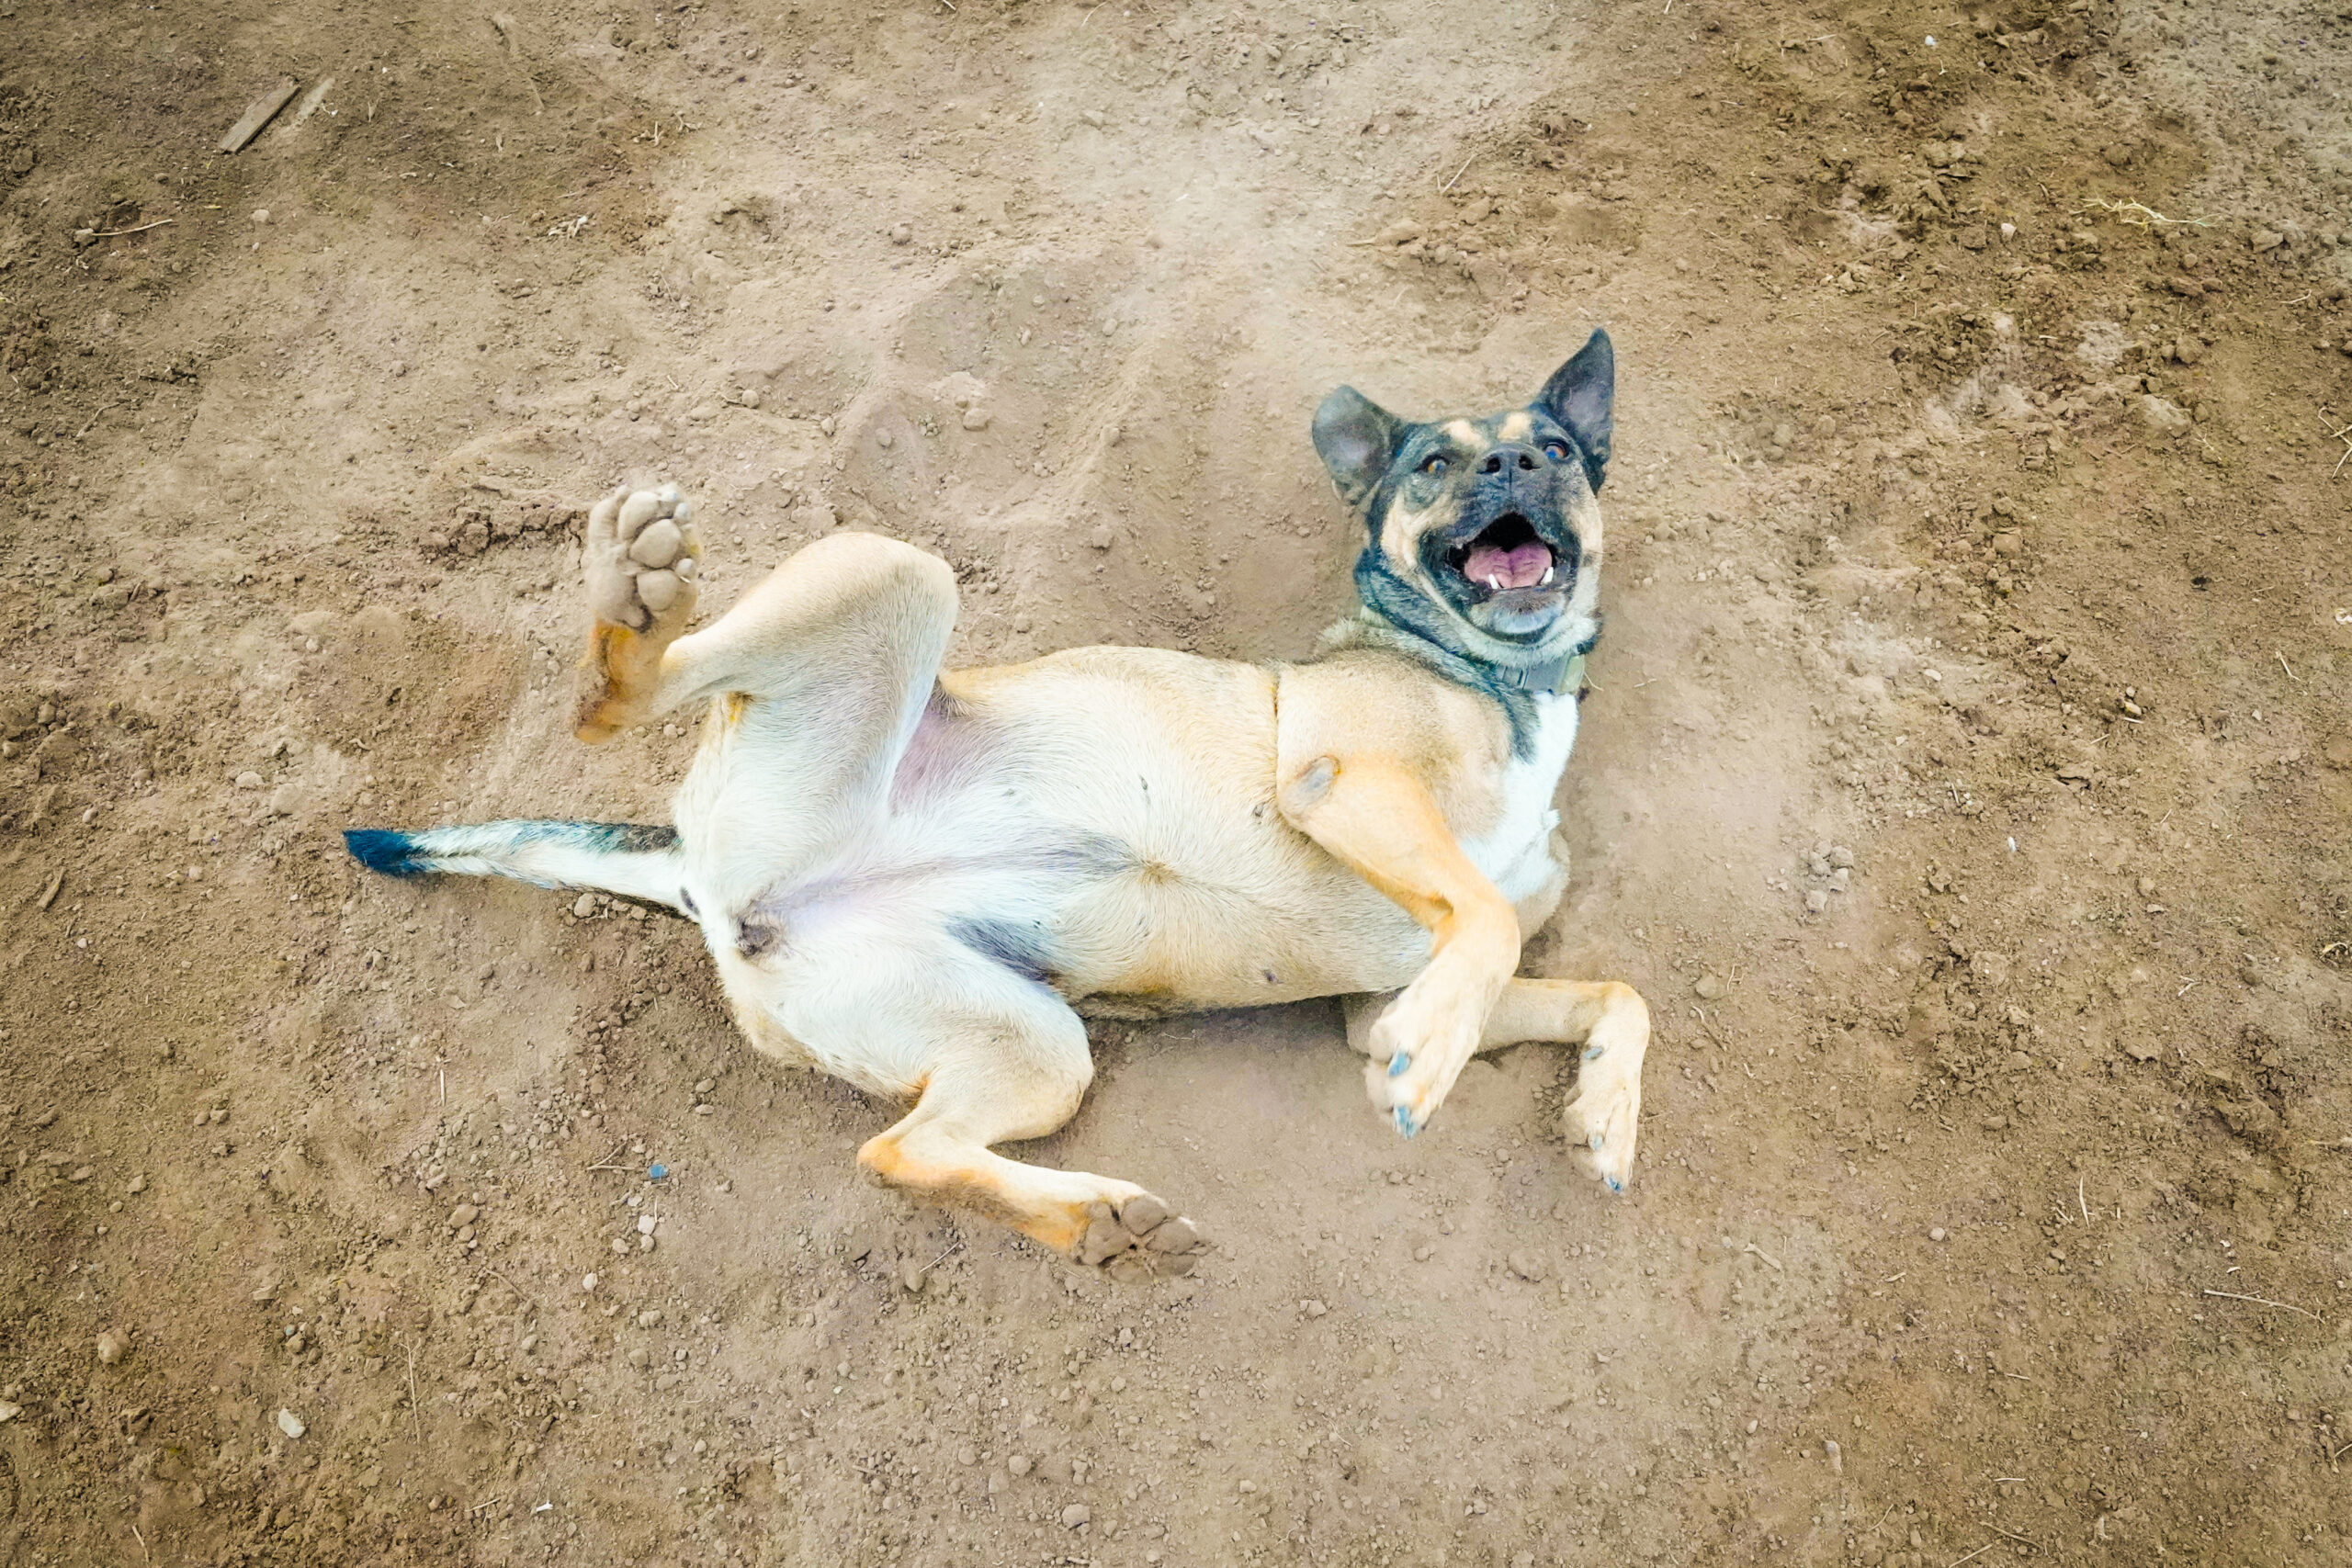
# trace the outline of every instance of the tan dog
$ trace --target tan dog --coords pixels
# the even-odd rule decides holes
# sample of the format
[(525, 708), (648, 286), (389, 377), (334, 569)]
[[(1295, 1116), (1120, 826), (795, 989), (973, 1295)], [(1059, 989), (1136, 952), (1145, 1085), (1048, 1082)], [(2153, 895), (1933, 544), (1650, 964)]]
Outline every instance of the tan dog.
[(1370, 530), (1355, 575), (1363, 605), (1307, 663), (1263, 667), (1127, 647), (1073, 649), (1013, 667), (943, 670), (958, 602), (950, 568), (905, 543), (846, 533), (800, 550), (708, 628), (687, 636), (702, 547), (675, 491), (615, 494), (591, 512), (583, 561), (594, 617), (577, 733), (592, 742), (695, 702), (712, 705), (698, 754), (675, 803), (676, 829), (527, 822), (347, 836), (355, 856), (387, 874), (497, 874), (664, 903), (701, 924), (739, 1026), (763, 1054), (806, 1062), (912, 1109), (858, 1154), (883, 1182), (994, 1216), (1062, 1255), (1124, 1273), (1189, 1271), (1204, 1244), (1193, 1225), (1130, 1181), (1013, 1162), (992, 1146), (1051, 1134), (1075, 1111), (1093, 1071), (1078, 1003), (1107, 1010), (1230, 1008), (1344, 995), (1374, 1105), (1408, 1136), (1429, 1123), (1473, 1054), (1529, 1040), (1586, 1044), (1565, 1132), (1606, 1185), (1622, 1191), (1634, 1156), (1648, 1011), (1628, 986), (1514, 978), (1522, 937), (1550, 917), (1566, 886), (1552, 798), (1574, 741), (1583, 655), (1594, 637), (1602, 523), (1595, 497), (1609, 453), (1614, 363), (1599, 333), (1524, 410), (1411, 424), (1341, 388), (1317, 410), (1314, 438), (1341, 493)]

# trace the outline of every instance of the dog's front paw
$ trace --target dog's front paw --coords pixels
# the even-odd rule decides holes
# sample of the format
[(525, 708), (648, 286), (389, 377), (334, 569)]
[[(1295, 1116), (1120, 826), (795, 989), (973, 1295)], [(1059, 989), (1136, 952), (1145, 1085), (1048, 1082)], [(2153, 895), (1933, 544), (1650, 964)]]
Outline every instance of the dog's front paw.
[(1368, 1040), (1367, 1089), (1374, 1108), (1390, 1115), (1397, 1131), (1409, 1139), (1428, 1125), (1476, 1050), (1484, 1026), (1485, 1007), (1481, 998), (1425, 975), (1393, 1000), (1373, 1026)]
[(583, 547), (583, 573), (591, 611), (596, 620), (627, 627), (665, 642), (690, 623), (695, 603), (702, 547), (693, 525), (693, 506), (673, 484), (652, 490), (616, 491), (590, 512)]
[(1640, 1117), (1641, 1094), (1638, 1067), (1630, 1075), (1615, 1066), (1606, 1055), (1595, 1055), (1585, 1061), (1577, 1096), (1563, 1110), (1563, 1133), (1581, 1166), (1612, 1192), (1623, 1193), (1631, 1179)]

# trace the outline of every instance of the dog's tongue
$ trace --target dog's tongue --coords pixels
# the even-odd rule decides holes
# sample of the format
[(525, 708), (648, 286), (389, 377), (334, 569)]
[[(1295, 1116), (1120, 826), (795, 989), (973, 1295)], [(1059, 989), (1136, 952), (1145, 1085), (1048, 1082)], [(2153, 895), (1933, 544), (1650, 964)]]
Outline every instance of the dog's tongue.
[(1464, 575), (1479, 585), (1498, 583), (1506, 589), (1536, 586), (1553, 563), (1550, 550), (1541, 542), (1531, 542), (1509, 549), (1489, 546), (1474, 548), (1462, 565)]

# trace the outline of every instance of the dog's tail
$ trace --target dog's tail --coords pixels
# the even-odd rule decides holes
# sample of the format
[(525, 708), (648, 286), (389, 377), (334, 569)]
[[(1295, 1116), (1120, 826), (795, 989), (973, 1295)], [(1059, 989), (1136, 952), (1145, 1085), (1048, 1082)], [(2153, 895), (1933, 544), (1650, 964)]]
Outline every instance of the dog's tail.
[(509, 820), (409, 832), (378, 829), (348, 829), (344, 836), (349, 852), (368, 869), (392, 876), (409, 877), (433, 874), (512, 877), (548, 887), (595, 889), (690, 912), (682, 886), (683, 862), (674, 828), (665, 826), (537, 820)]

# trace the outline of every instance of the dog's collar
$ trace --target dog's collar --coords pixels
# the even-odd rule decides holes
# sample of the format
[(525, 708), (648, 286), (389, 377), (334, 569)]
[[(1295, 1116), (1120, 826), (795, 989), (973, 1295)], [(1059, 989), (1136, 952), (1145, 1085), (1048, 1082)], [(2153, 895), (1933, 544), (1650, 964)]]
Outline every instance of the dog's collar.
[(1506, 684), (1531, 693), (1573, 695), (1580, 690), (1585, 681), (1586, 655), (1579, 652), (1531, 666), (1499, 669), (1498, 672)]

